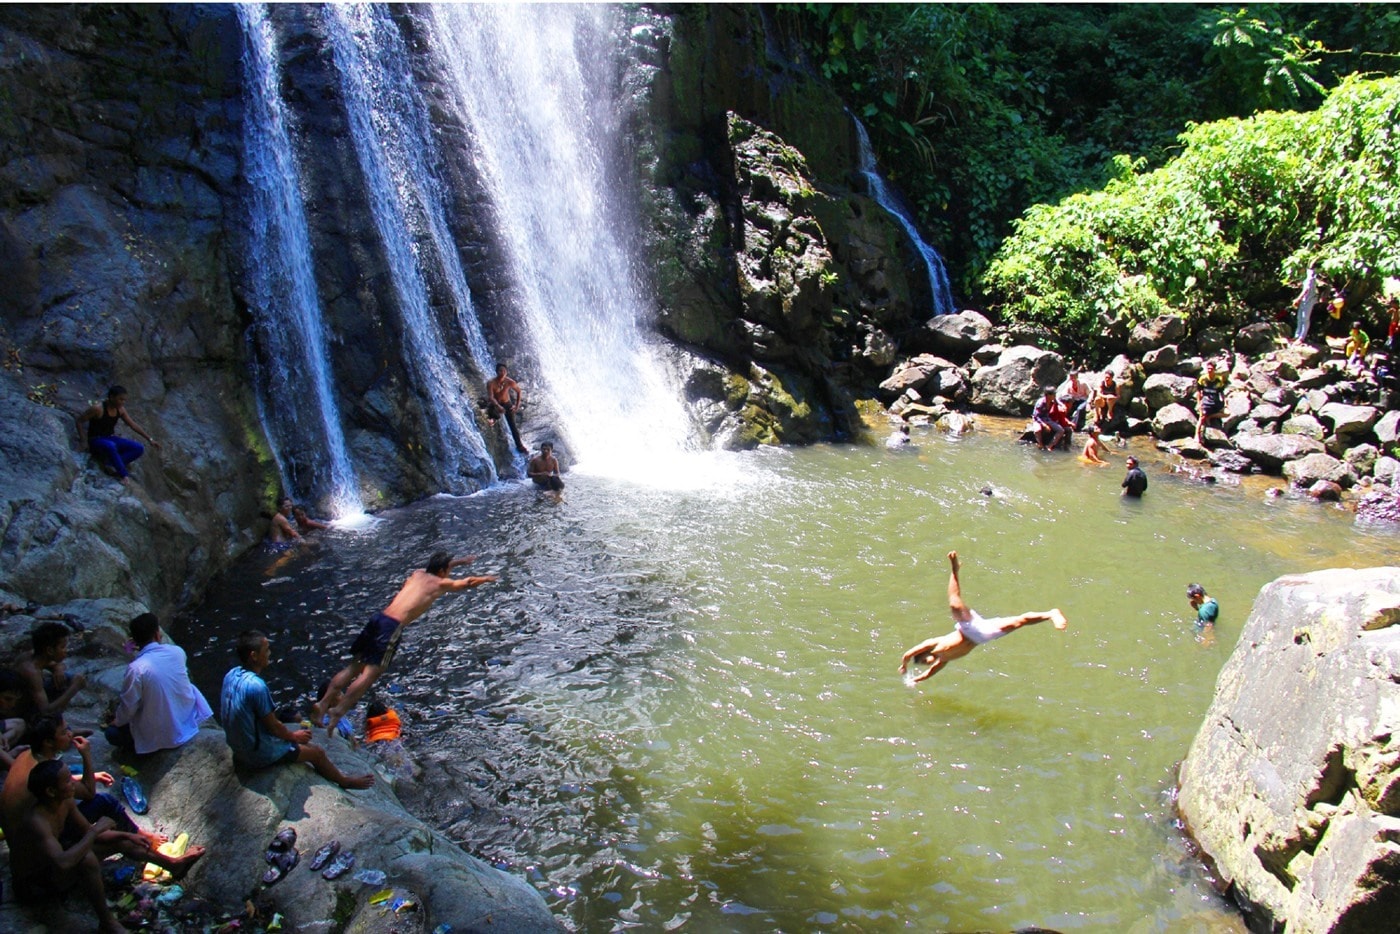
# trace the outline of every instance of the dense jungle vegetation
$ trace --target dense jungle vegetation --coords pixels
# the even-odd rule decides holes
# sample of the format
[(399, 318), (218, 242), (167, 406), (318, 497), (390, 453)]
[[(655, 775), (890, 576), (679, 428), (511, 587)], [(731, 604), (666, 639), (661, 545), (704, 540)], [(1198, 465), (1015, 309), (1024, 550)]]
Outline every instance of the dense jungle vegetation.
[(836, 88), (865, 122), (885, 173), (900, 188), (950, 265), (959, 296), (1045, 326), (1063, 340), (1094, 340), (1112, 320), (1134, 320), (1171, 309), (1198, 326), (1289, 302), (1289, 285), (1310, 263), (1358, 304), (1400, 270), (1400, 188), (1396, 185), (1400, 91), (1393, 81), (1365, 81), (1400, 73), (1400, 7), (1384, 4), (1262, 4), (1234, 7), (1181, 4), (787, 5), (775, 10), (774, 25)]

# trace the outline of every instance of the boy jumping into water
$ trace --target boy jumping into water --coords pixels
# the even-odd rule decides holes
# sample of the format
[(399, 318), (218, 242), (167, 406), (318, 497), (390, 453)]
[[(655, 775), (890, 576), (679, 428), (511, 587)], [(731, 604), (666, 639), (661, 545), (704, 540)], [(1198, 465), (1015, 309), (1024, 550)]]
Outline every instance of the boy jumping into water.
[(351, 646), (352, 662), (332, 678), (323, 697), (312, 707), (315, 718), (320, 718), (327, 724), (327, 737), (332, 736), (340, 720), (358, 701), (389, 665), (397, 649), (403, 630), (431, 607), (438, 598), (446, 593), (467, 590), (498, 579), (495, 575), (454, 579), (449, 577), (450, 568), (472, 562), (476, 556), (454, 558), (446, 552), (437, 552), (430, 557), (425, 570), (415, 570), (385, 610), (370, 619)]
[(928, 670), (912, 679), (916, 682), (925, 680), (939, 671), (950, 661), (967, 655), (978, 645), (997, 639), (1025, 625), (1050, 620), (1058, 631), (1066, 629), (1068, 620), (1059, 609), (1025, 613), (1015, 617), (985, 619), (967, 606), (962, 599), (959, 580), (960, 562), (956, 551), (950, 551), (947, 556), (950, 563), (950, 576), (948, 586), (949, 608), (955, 622), (955, 629), (946, 635), (927, 640), (903, 653), (899, 671), (905, 673), (911, 660), (918, 664), (928, 666)]

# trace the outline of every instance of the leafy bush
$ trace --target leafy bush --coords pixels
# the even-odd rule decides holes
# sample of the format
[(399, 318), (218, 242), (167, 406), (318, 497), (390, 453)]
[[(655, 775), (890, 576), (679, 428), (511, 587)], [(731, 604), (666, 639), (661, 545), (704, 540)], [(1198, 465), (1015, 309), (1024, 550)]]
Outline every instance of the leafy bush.
[(990, 263), (981, 285), (1007, 316), (1043, 324), (1065, 341), (1093, 346), (1116, 322), (1129, 325), (1167, 311), (1186, 316), (1189, 326), (1241, 323), (1285, 305), (1290, 284), (1313, 262), (1326, 279), (1364, 298), (1384, 277), (1400, 275), (1400, 133), (1400, 79), (1364, 80), (1350, 78), (1328, 95), (1321, 108), (1310, 113), (1276, 112), (1191, 126), (1180, 138), (1181, 155), (1155, 171), (1138, 175), (1140, 165), (1122, 156), (1114, 163), (1120, 175), (1099, 191), (1073, 195), (1054, 205), (1039, 205), (1028, 210)]

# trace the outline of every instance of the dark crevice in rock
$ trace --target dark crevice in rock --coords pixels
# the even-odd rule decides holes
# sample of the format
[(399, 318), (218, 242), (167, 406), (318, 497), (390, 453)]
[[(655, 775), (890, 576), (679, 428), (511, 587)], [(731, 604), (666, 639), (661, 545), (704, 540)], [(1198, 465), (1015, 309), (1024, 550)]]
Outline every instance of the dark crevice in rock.
[(1321, 803), (1335, 806), (1340, 804), (1347, 791), (1355, 787), (1355, 773), (1344, 764), (1345, 747), (1333, 746), (1328, 752), (1316, 784), (1305, 799), (1305, 806), (1310, 809)]

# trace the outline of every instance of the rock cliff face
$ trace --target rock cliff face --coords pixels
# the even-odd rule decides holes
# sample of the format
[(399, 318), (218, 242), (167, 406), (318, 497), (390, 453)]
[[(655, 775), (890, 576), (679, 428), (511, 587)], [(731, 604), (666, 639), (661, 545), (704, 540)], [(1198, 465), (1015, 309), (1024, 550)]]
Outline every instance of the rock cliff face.
[[(122, 595), (156, 606), (193, 599), (204, 581), (256, 538), (252, 528), (275, 483), (275, 470), (261, 435), (246, 369), (242, 317), (230, 277), (230, 218), (238, 183), (238, 30), (227, 7), (10, 7), (0, 10), (0, 255), (10, 281), (0, 293), (0, 411), (5, 412), (0, 473), (0, 584), (40, 602)], [(137, 463), (131, 488), (120, 488), (77, 450), (73, 416), (118, 381), (129, 389), (131, 414), (163, 444)]]
[(1262, 589), (1233, 654), (1220, 674), (1215, 699), (1181, 769), (1179, 808), (1189, 830), (1214, 865), (1220, 881), (1263, 928), (1302, 932), (1373, 932), (1393, 929), (1400, 909), (1400, 757), (1396, 740), (1400, 719), (1400, 568), (1332, 570), (1281, 578)]

